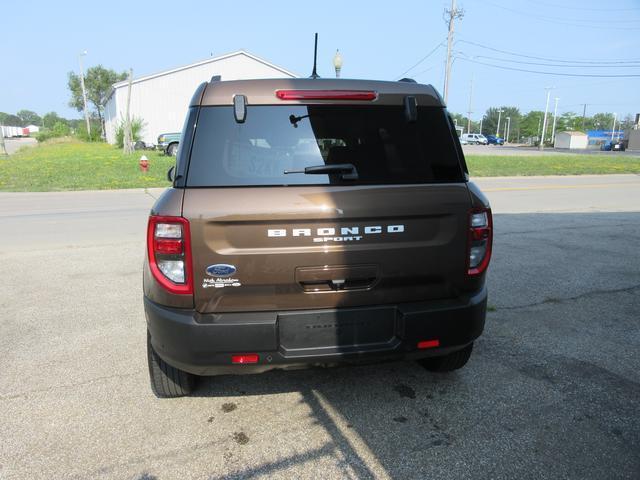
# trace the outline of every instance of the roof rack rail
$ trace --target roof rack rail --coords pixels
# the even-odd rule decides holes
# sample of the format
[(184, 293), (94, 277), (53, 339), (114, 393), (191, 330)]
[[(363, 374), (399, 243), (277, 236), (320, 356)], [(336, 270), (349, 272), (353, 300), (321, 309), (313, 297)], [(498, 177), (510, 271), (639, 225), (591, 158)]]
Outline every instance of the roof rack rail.
[(397, 81), (402, 82), (417, 83), (415, 79), (405, 77)]
[(212, 75), (210, 82), (214, 82), (221, 81), (221, 75), (214, 75), (213, 77)]

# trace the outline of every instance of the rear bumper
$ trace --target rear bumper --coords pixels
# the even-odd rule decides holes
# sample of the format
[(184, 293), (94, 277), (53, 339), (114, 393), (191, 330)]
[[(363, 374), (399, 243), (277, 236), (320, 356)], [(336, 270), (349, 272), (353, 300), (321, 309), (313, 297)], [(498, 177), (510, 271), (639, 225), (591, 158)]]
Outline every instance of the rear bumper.
[[(483, 331), (486, 313), (487, 292), (485, 288), (476, 293), (461, 299), (349, 308), (276, 312), (200, 314), (192, 310), (176, 309), (159, 305), (144, 297), (145, 313), (153, 347), (166, 362), (185, 371), (200, 375), (214, 375), (228, 373), (255, 373), (276, 368), (293, 368), (303, 366), (401, 358), (417, 358), (442, 355), (462, 348), (476, 339)], [(231, 356), (239, 354), (259, 354), (258, 364), (232, 365)], [(418, 341), (438, 340), (439, 347), (418, 350)]]

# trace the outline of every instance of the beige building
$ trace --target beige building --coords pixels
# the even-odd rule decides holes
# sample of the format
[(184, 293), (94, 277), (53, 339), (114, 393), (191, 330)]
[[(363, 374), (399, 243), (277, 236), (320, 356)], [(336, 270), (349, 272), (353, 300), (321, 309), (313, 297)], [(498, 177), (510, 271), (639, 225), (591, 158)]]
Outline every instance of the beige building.
[(577, 131), (566, 131), (564, 132), (560, 132), (556, 134), (554, 144), (554, 148), (567, 149), (586, 149), (588, 145), (588, 137), (585, 133)]

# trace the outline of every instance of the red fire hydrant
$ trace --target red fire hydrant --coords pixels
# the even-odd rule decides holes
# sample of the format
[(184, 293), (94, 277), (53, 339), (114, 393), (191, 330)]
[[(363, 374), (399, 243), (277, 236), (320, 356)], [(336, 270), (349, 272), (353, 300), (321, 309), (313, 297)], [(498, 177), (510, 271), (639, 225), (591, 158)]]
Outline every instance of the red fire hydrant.
[(149, 166), (149, 162), (146, 156), (144, 155), (140, 158), (139, 162), (140, 170), (145, 173), (148, 172)]

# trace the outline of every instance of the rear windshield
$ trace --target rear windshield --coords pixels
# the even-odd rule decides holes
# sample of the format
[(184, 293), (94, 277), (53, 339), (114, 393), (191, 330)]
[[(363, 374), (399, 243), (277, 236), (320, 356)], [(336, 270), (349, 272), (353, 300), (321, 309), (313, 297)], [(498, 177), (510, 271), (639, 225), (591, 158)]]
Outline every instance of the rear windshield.
[[(456, 182), (465, 181), (444, 109), (435, 107), (419, 107), (416, 123), (407, 122), (403, 106), (357, 106), (352, 105), (330, 106), (281, 105), (277, 106), (248, 106), (245, 123), (236, 123), (232, 106), (202, 107), (197, 122), (186, 186), (198, 187), (249, 186), (403, 184)], [(283, 173), (292, 170), (303, 170), (307, 167), (350, 163), (355, 166), (358, 176), (356, 180), (343, 179), (339, 174)]]

